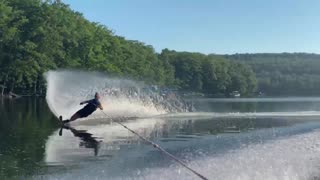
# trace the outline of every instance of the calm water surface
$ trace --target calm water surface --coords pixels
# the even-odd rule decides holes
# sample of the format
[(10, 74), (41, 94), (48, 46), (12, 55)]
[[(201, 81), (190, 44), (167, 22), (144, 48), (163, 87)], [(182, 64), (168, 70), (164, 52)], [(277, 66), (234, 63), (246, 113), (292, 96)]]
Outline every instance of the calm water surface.
[[(191, 167), (210, 179), (316, 179), (320, 173), (319, 167), (320, 155), (320, 98), (267, 98), (263, 99), (193, 99), (197, 112), (190, 113), (163, 115), (154, 117), (126, 120), (124, 124), (160, 145), (168, 151), (187, 163)], [(75, 123), (70, 128), (61, 130), (47, 106), (45, 99), (31, 99), (14, 100), (0, 99), (0, 178), (33, 179), (196, 179), (198, 178), (152, 147), (146, 144), (125, 129), (108, 120)]]

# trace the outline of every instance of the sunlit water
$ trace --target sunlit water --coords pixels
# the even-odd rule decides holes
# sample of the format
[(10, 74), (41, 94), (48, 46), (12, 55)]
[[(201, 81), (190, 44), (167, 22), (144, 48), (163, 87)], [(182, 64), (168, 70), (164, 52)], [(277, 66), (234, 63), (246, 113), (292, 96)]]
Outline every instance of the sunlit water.
[(131, 133), (112, 121), (120, 121), (143, 136), (157, 143), (200, 173), (210, 179), (289, 179), (318, 179), (320, 172), (320, 98), (269, 98), (265, 99), (191, 99), (198, 112), (152, 115), (144, 118), (88, 120), (71, 124), (71, 129), (63, 129), (60, 137), (59, 128), (56, 118), (50, 112), (44, 99), (36, 99), (0, 100), (0, 138), (0, 177), (8, 178), (53, 179), (197, 179), (199, 178)]

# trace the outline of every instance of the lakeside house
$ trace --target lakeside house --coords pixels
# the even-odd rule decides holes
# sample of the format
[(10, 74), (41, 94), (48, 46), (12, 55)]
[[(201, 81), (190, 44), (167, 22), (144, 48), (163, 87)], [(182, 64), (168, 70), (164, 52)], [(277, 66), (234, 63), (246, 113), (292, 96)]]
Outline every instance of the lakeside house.
[(230, 97), (238, 98), (242, 95), (238, 92), (240, 91), (234, 91), (230, 93), (230, 95), (229, 93)]

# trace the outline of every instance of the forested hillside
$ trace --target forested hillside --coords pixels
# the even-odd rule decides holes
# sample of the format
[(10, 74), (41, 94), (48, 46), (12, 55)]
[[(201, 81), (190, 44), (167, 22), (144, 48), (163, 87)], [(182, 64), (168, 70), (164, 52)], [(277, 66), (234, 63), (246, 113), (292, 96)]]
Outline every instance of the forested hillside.
[(174, 74), (174, 84), (178, 86), (181, 89), (189, 91), (202, 92), (206, 94), (216, 95), (219, 94), (223, 95), (227, 95), (233, 91), (238, 91), (244, 95), (250, 95), (256, 92), (256, 84), (257, 84), (255, 76), (251, 68), (243, 63), (230, 61), (224, 59), (223, 57), (210, 55), (210, 56), (205, 55), (200, 53), (196, 53), (182, 52), (171, 51), (164, 49), (159, 57), (163, 62), (167, 62), (173, 66)]
[(0, 0), (0, 63), (1, 81), (11, 88), (17, 87), (22, 88), (37, 88), (43, 84), (42, 73), (50, 69), (63, 68), (76, 68), (105, 71), (111, 74), (125, 75), (129, 75), (134, 78), (143, 79), (149, 82), (165, 83), (164, 65), (158, 58), (151, 46), (147, 46), (140, 42), (125, 40), (124, 38), (115, 36), (111, 31), (104, 26), (86, 20), (80, 13), (74, 12), (65, 4), (44, 2), (40, 0)]
[(197, 53), (189, 53), (170, 51), (165, 48), (160, 55), (154, 51), (153, 47), (138, 41), (132, 41), (116, 35), (105, 26), (85, 19), (81, 13), (72, 11), (69, 6), (58, 1), (28, 0), (0, 0), (0, 84), (6, 85), (8, 90), (21, 92), (26, 90), (33, 93), (37, 93), (45, 88), (43, 73), (51, 69), (70, 68), (101, 71), (110, 74), (144, 81), (151, 84), (174, 87), (184, 91), (204, 92), (210, 94), (227, 94), (232, 91), (237, 90), (243, 94), (248, 95), (255, 91), (256, 81), (251, 69), (247, 66), (237, 62), (227, 61), (222, 57), (208, 56)]
[(245, 63), (251, 66), (257, 77), (259, 90), (266, 93), (266, 95), (320, 95), (320, 55), (316, 54), (298, 53), (290, 53), (274, 54), (270, 53), (268, 54), (243, 54), (227, 55), (223, 57), (234, 61), (235, 62), (240, 62)]

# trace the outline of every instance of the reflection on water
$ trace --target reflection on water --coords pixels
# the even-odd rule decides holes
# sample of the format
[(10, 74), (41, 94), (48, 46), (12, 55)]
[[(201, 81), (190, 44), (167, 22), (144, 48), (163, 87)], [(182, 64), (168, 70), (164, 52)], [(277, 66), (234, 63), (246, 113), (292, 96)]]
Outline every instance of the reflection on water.
[[(112, 121), (105, 121), (101, 120), (97, 123), (91, 123), (81, 122), (60, 128), (57, 123), (57, 119), (53, 117), (47, 107), (44, 99), (20, 99), (11, 101), (2, 99), (0, 105), (0, 137), (5, 140), (0, 142), (0, 177), (22, 177), (31, 176), (35, 178), (51, 179), (70, 178), (85, 178), (122, 177), (139, 176), (142, 169), (164, 168), (173, 166), (173, 162), (151, 146), (147, 145), (136, 136)], [(253, 117), (239, 116), (239, 118), (230, 118), (226, 116), (222, 118), (210, 118), (210, 116), (202, 118), (201, 114), (196, 118), (187, 113), (180, 116), (175, 115), (136, 119), (127, 119), (123, 123), (143, 136), (157, 143), (174, 155), (185, 161), (192, 161), (196, 158), (219, 157), (231, 150), (235, 150), (251, 144), (258, 144), (279, 138), (308, 132), (319, 127), (318, 117), (307, 116), (289, 117), (278, 117), (274, 116), (257, 118)], [(209, 112), (254, 112), (259, 111), (272, 113), (275, 106), (294, 111), (299, 106), (301, 111), (309, 110), (316, 111), (320, 106), (320, 102), (303, 102), (284, 104), (280, 102), (252, 102), (240, 104), (236, 102), (197, 102), (198, 109)], [(193, 168), (202, 170), (201, 165)], [(255, 167), (251, 167), (253, 172)]]
[(68, 125), (65, 125), (61, 127), (59, 131), (59, 136), (62, 136), (63, 129), (70, 130), (73, 134), (75, 137), (79, 137), (82, 140), (79, 145), (80, 147), (91, 148), (94, 150), (94, 155), (97, 156), (99, 148), (98, 150), (99, 143), (102, 141), (98, 141), (94, 136), (93, 138), (93, 134), (87, 132), (87, 130), (78, 130)]
[(32, 175), (42, 167), (42, 162), (45, 150), (45, 146), (44, 145), (48, 136), (53, 132), (56, 126), (55, 121), (49, 110), (45, 105), (45, 99), (23, 99), (9, 100), (0, 98), (0, 151), (0, 177), (10, 177), (20, 175)]

